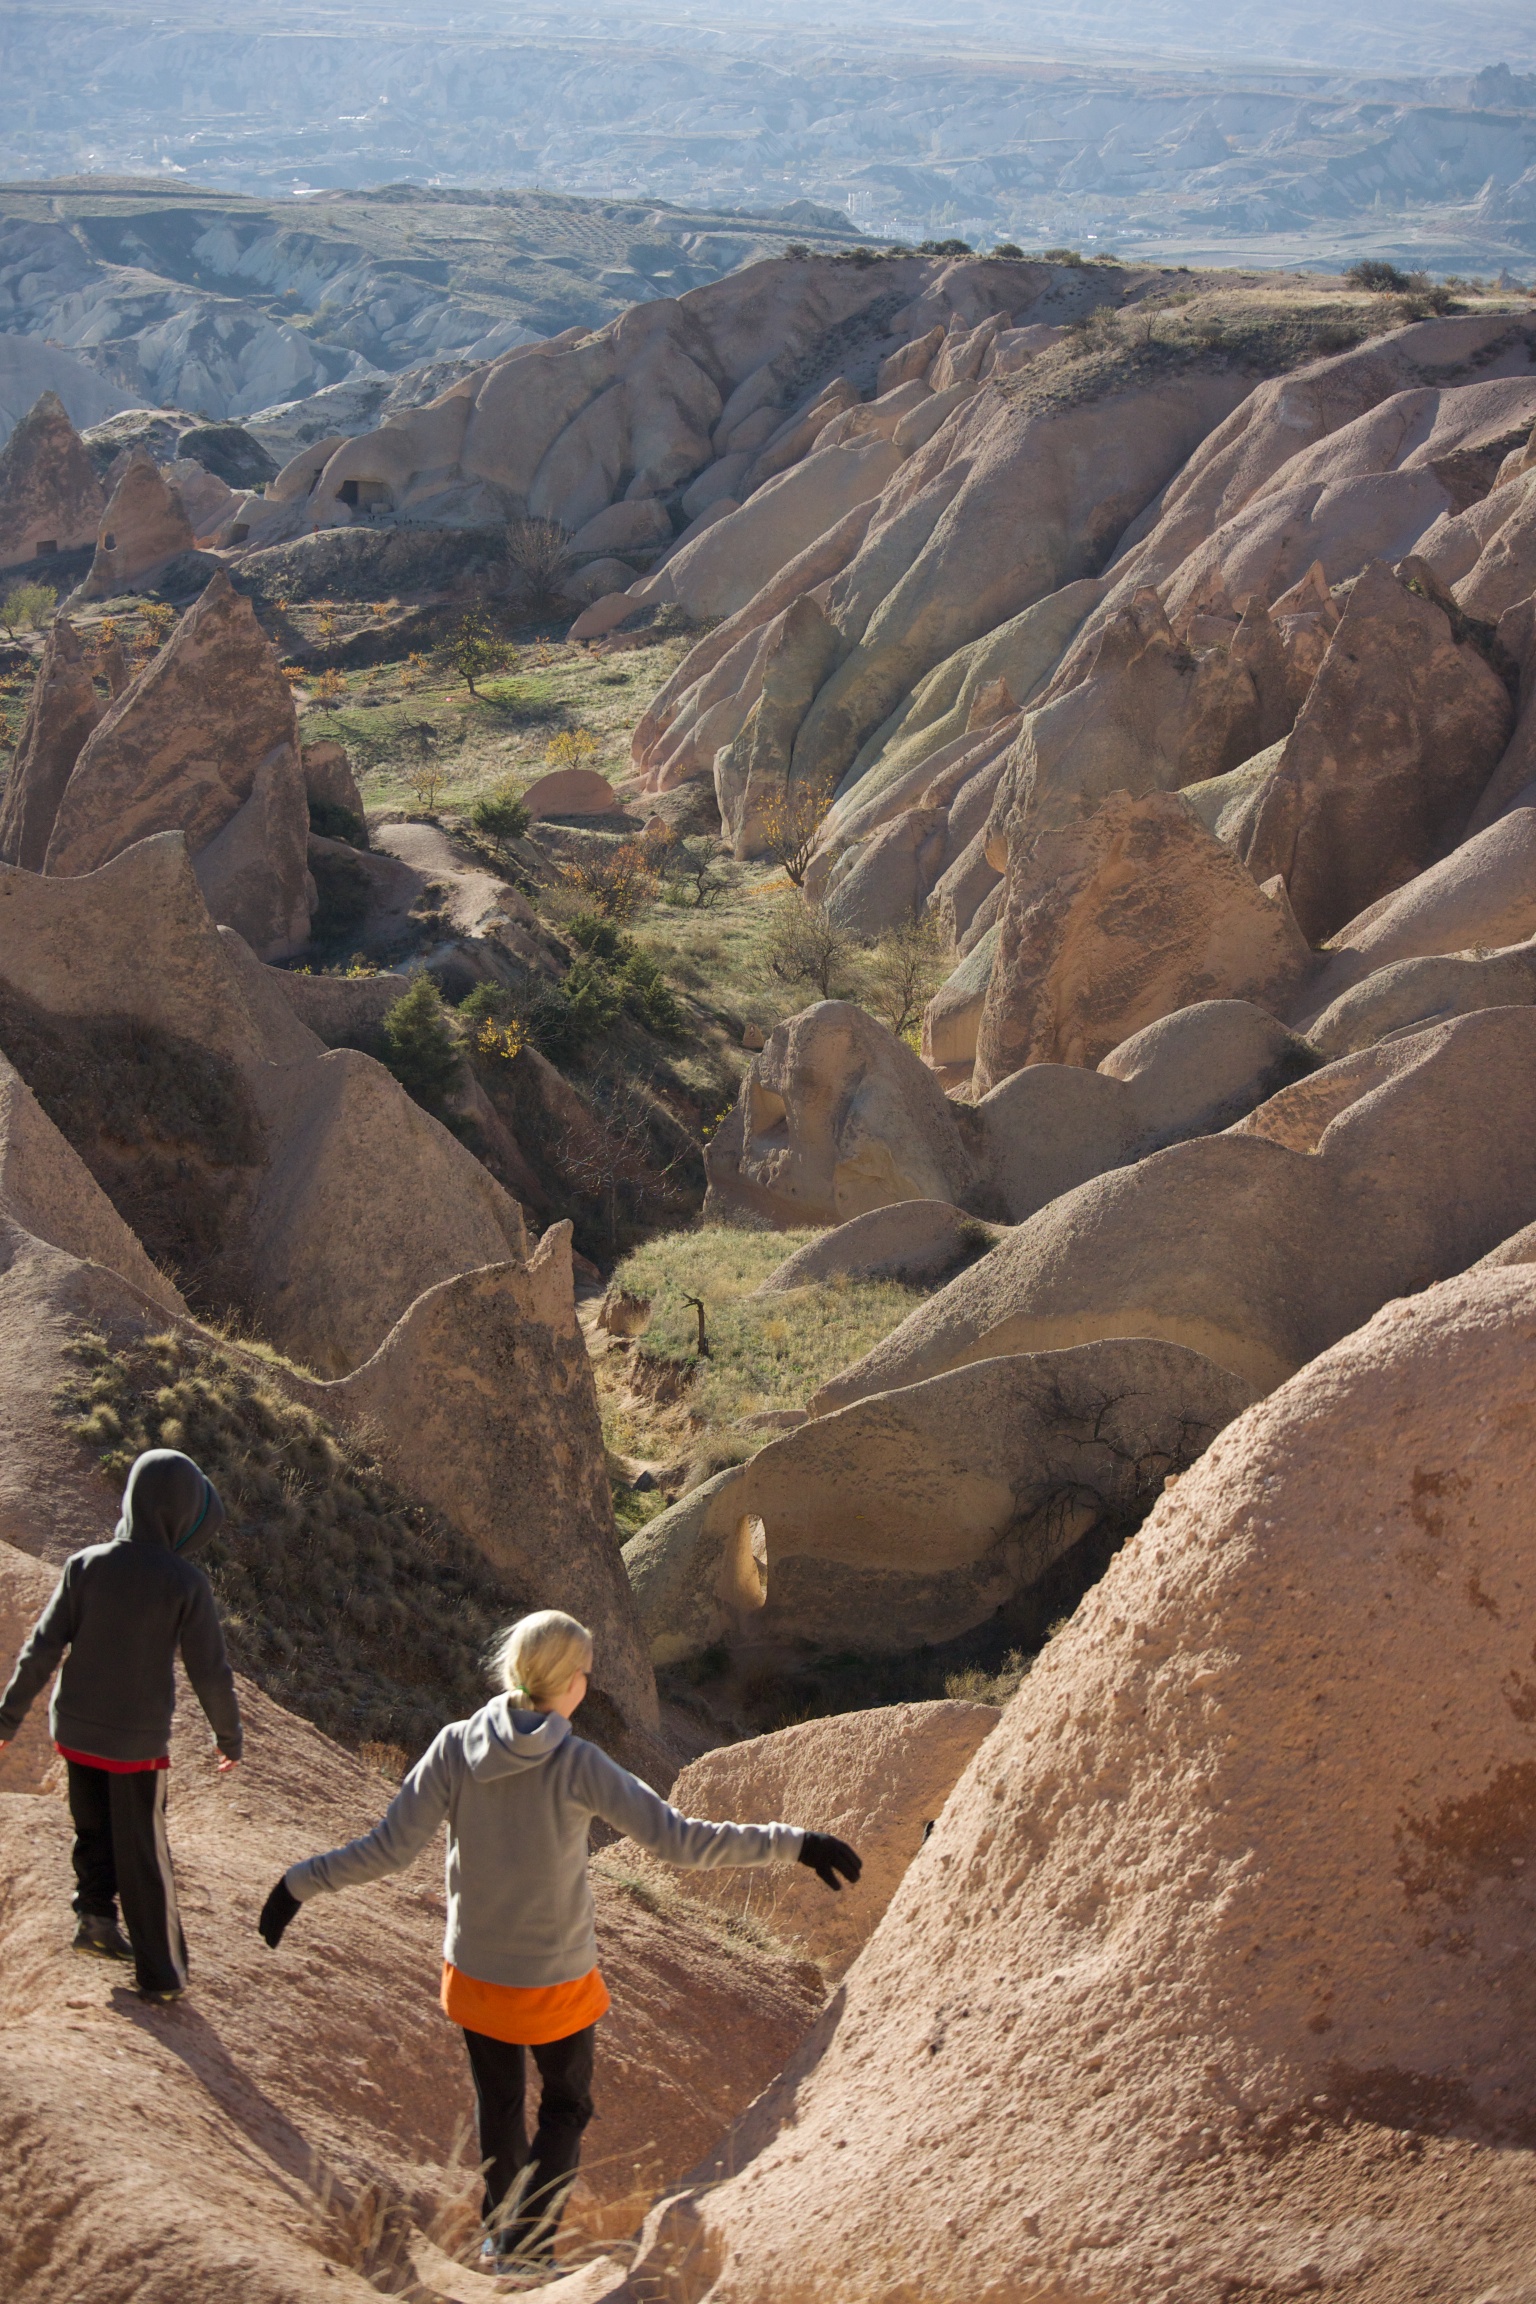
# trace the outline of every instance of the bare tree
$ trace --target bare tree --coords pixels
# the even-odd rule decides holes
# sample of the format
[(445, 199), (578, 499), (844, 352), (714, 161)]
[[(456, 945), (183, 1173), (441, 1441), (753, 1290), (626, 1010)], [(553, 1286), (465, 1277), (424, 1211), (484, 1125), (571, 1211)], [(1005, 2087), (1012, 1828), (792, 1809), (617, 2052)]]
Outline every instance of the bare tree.
[(946, 974), (950, 960), (944, 939), (933, 916), (925, 913), (886, 932), (870, 950), (865, 968), (865, 1004), (899, 1038), (910, 1032)]
[(855, 947), (852, 939), (829, 915), (824, 907), (788, 895), (777, 904), (766, 949), (767, 967), (784, 984), (813, 990), (823, 999), (841, 998), (853, 989), (855, 977)]
[(759, 812), (764, 853), (780, 864), (795, 888), (802, 885), (821, 826), (833, 801), (833, 788), (830, 780), (793, 782), (786, 778), (783, 786), (772, 793)]

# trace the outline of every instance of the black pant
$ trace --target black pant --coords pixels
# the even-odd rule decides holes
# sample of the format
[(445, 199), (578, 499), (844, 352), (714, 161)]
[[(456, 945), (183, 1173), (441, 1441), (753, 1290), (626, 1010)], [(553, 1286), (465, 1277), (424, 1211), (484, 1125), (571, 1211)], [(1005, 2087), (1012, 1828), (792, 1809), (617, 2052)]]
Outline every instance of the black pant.
[[(505, 2252), (538, 2250), (552, 2242), (580, 2156), (582, 2134), (594, 2111), (591, 2092), (596, 2025), (558, 2041), (526, 2048), (465, 2029), (465, 2038), (476, 2092), (481, 2159), (485, 2169), (484, 2217)], [(526, 2055), (533, 2057), (542, 2085), (537, 2128), (530, 2150), (525, 2125)], [(497, 2216), (509, 2194), (514, 2194), (508, 2210)]]
[(67, 1762), (69, 1804), (75, 1831), (73, 1864), (78, 1886), (73, 1908), (81, 1916), (116, 1917), (117, 1901), (135, 1954), (138, 1984), (145, 1990), (183, 1989), (187, 1981), (187, 1958), (166, 1831), (167, 1770), (116, 1773), (71, 1760)]

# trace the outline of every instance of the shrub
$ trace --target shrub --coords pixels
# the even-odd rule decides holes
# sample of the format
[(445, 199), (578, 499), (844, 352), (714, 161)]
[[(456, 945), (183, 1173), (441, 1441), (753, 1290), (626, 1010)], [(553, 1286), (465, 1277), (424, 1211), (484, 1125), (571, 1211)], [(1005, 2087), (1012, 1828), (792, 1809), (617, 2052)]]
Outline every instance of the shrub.
[(1400, 293), (1408, 291), (1415, 285), (1408, 275), (1388, 261), (1380, 259), (1364, 259), (1351, 266), (1344, 275), (1346, 283), (1354, 288), (1374, 293)]
[(495, 634), (482, 609), (470, 609), (461, 619), (449, 639), (447, 653), (452, 667), (466, 683), (472, 695), (478, 695), (477, 680), (507, 668), (510, 652), (505, 643)]
[(333, 713), (344, 703), (346, 696), (345, 682), (340, 672), (332, 668), (321, 672), (310, 688), (311, 700), (318, 708)]
[(926, 1004), (941, 985), (949, 965), (944, 939), (931, 915), (925, 915), (887, 932), (871, 950), (865, 968), (865, 1005), (899, 1038), (912, 1032)]
[(571, 564), (570, 541), (567, 530), (556, 521), (530, 517), (511, 522), (506, 535), (506, 555), (528, 601), (532, 604), (552, 604), (558, 599), (561, 583)]
[(56, 590), (42, 583), (32, 582), (13, 586), (0, 603), (0, 620), (13, 641), (17, 629), (38, 629), (51, 619), (57, 607), (58, 595)]
[(511, 844), (525, 835), (532, 820), (528, 808), (509, 785), (504, 785), (491, 792), (477, 797), (469, 810), (469, 820), (473, 831), (490, 842), (498, 855), (503, 855)]
[(316, 883), (318, 902), (311, 923), (311, 942), (323, 949), (355, 936), (367, 918), (372, 902), (371, 884), (365, 869), (354, 856), (312, 852), (310, 867)]
[(920, 255), (960, 258), (972, 255), (974, 251), (969, 243), (958, 238), (924, 240), (917, 245), (916, 253)]
[(832, 803), (833, 789), (830, 780), (792, 782), (786, 778), (784, 785), (770, 795), (760, 814), (763, 852), (780, 864), (794, 886), (801, 886), (822, 824)]
[(563, 730), (552, 738), (546, 749), (545, 758), (547, 766), (557, 770), (583, 767), (595, 757), (599, 749), (598, 741), (587, 728), (579, 727), (574, 730)]
[(440, 1117), (441, 1108), (458, 1079), (461, 1059), (458, 1044), (434, 980), (423, 971), (416, 975), (409, 989), (392, 1005), (383, 1019), (384, 1061), (399, 1082), (422, 1108)]
[(1075, 268), (1085, 268), (1086, 261), (1079, 251), (1064, 246), (1045, 250), (1040, 261), (1052, 264)]
[(411, 771), (408, 780), (410, 788), (420, 807), (429, 814), (435, 813), (446, 779), (443, 769), (429, 758)]
[(994, 258), (1009, 259), (1024, 259), (1024, 250), (1012, 241), (996, 244), (991, 252)]
[(852, 938), (834, 922), (822, 906), (809, 904), (791, 895), (777, 905), (765, 952), (768, 968), (778, 980), (796, 991), (813, 991), (823, 1000), (846, 997), (853, 989), (855, 980), (855, 946)]
[(601, 960), (585, 953), (577, 958), (561, 983), (544, 991), (534, 1003), (529, 1019), (529, 1033), (541, 1053), (556, 1064), (578, 1058), (588, 1046), (612, 1028), (624, 1008), (624, 991)]
[(625, 921), (657, 894), (657, 884), (642, 844), (632, 840), (595, 848), (562, 866), (562, 879), (600, 914), (613, 921)]
[(338, 802), (321, 797), (311, 797), (308, 802), (308, 819), (310, 831), (320, 837), (345, 843), (355, 847), (365, 847), (367, 843), (366, 826), (352, 811)]

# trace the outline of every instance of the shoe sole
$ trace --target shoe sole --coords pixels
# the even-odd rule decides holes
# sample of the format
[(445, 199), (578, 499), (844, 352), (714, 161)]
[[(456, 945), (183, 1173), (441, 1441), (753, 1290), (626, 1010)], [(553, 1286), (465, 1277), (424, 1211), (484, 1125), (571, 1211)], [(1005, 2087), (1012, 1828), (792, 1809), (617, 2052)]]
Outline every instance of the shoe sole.
[(120, 1952), (109, 1946), (90, 1943), (75, 1942), (72, 1947), (73, 1951), (85, 1956), (121, 1964), (130, 1961), (133, 1957), (131, 1951)]

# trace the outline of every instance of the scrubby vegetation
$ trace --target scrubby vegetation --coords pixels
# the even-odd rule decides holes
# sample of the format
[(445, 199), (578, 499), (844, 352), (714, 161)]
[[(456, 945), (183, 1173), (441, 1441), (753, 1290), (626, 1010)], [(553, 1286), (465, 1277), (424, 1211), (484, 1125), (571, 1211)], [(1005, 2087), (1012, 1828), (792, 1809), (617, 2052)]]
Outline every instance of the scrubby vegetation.
[(64, 1016), (45, 1012), (0, 983), (0, 1044), (46, 1113), (83, 1161), (152, 1258), (199, 1308), (220, 1315), (238, 1291), (238, 1278), (225, 1261), (229, 1235), (263, 1142), (260, 1120), (237, 1068), (206, 1050), (136, 1018)]
[(80, 1374), (57, 1404), (75, 1433), (98, 1452), (105, 1476), (120, 1483), (138, 1452), (156, 1445), (184, 1449), (202, 1465), (224, 1499), (228, 1523), (199, 1556), (215, 1584), (234, 1662), (274, 1697), (346, 1744), (393, 1744), (414, 1757), (444, 1723), (485, 1701), (484, 1653), (517, 1602), (481, 1557), (424, 1510), (406, 1501), (368, 1451), (290, 1394), (280, 1365), (201, 1337), (169, 1331), (121, 1345), (92, 1333), (70, 1348)]
[[(614, 1271), (613, 1288), (650, 1302), (649, 1323), (627, 1352), (612, 1352), (597, 1365), (609, 1447), (629, 1455), (686, 1457), (696, 1478), (753, 1453), (771, 1433), (735, 1431), (742, 1418), (802, 1407), (819, 1385), (893, 1329), (919, 1302), (921, 1293), (889, 1282), (836, 1281), (758, 1298), (752, 1292), (797, 1248), (821, 1236), (815, 1232), (757, 1232), (722, 1226), (704, 1226), (657, 1239), (626, 1257)], [(699, 1351), (700, 1304), (707, 1352)]]

